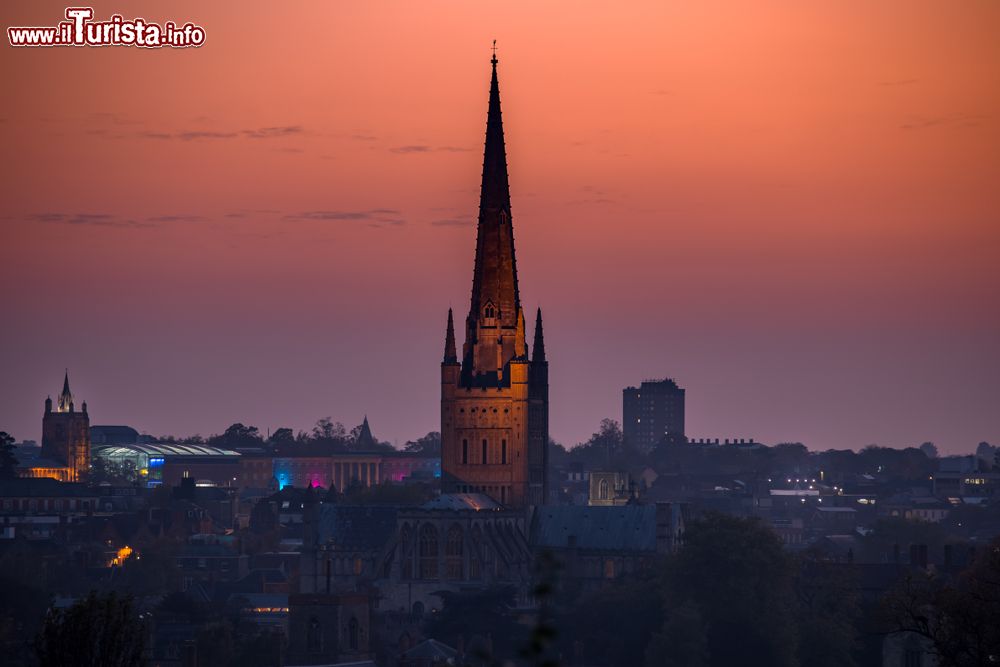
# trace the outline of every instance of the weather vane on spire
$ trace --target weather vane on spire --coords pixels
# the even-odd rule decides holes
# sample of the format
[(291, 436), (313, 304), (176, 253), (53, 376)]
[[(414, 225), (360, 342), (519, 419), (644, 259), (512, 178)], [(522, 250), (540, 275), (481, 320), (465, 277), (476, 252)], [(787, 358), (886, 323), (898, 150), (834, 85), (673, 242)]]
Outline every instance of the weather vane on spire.
[(496, 45), (496, 41), (494, 38), (492, 48), (493, 56), (491, 61), (494, 65), (498, 62), (496, 56), (496, 52), (497, 48)]

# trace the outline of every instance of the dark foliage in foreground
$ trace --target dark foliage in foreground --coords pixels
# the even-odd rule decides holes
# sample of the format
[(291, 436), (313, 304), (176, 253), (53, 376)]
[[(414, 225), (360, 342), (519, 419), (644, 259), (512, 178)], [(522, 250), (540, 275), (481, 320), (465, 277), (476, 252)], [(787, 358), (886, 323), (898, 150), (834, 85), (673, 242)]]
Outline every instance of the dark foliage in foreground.
[(113, 592), (102, 597), (92, 592), (89, 596), (64, 610), (50, 610), (36, 644), (37, 657), (42, 667), (129, 667), (143, 664), (144, 629), (133, 608), (131, 597), (120, 598)]

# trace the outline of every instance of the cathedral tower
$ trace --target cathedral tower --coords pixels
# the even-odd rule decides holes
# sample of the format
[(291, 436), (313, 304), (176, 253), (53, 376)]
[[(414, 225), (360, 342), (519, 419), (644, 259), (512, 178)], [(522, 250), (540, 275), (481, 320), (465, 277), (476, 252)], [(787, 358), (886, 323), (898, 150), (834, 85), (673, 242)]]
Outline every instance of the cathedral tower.
[(509, 506), (543, 505), (547, 494), (548, 404), (548, 384), (540, 309), (535, 320), (534, 355), (529, 359), (524, 317), (518, 289), (507, 169), (497, 73), (497, 58), (493, 57), (471, 302), (465, 322), (465, 337), (460, 359), (457, 353), (453, 316), (449, 309), (442, 375), (442, 478), (444, 492), (482, 492)]
[(64, 384), (54, 411), (51, 398), (46, 398), (43, 422), (41, 456), (55, 462), (66, 469), (65, 474), (66, 481), (84, 481), (88, 475), (90, 463), (90, 445), (89, 418), (86, 402), (82, 403), (81, 410), (77, 411), (71, 391), (69, 390), (68, 371), (64, 377)]

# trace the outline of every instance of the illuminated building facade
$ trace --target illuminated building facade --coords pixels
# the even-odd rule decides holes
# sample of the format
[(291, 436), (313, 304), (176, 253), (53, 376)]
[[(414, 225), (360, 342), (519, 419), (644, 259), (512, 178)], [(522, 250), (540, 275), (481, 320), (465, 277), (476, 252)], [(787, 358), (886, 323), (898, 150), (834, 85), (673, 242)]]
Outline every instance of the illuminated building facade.
[(465, 337), (461, 359), (457, 353), (453, 317), (449, 309), (444, 357), (441, 368), (442, 491), (446, 493), (482, 493), (509, 507), (544, 504), (547, 494), (548, 432), (548, 371), (542, 329), (541, 310), (537, 312), (532, 352), (530, 359), (517, 278), (506, 157), (501, 115), (496, 56), (493, 57), (471, 303), (465, 326)]
[(298, 488), (315, 487), (334, 488), (342, 492), (353, 484), (369, 487), (379, 484), (381, 480), (383, 460), (380, 453), (349, 452), (344, 453), (292, 456), (276, 456), (273, 460), (273, 475), (280, 489), (290, 486)]
[(148, 487), (154, 487), (159, 485), (176, 486), (184, 479), (194, 479), (200, 486), (236, 486), (240, 471), (240, 454), (235, 451), (206, 445), (184, 444), (152, 443), (99, 447), (95, 449), (94, 458), (121, 469), (130, 469), (135, 472), (136, 478)]
[[(80, 412), (76, 410), (74, 399), (69, 387), (68, 371), (64, 378), (64, 385), (54, 410), (52, 399), (48, 397), (45, 402), (41, 455), (46, 462), (26, 471), (25, 476), (51, 476), (64, 481), (85, 481), (88, 475), (90, 464), (90, 440), (89, 419), (86, 402), (82, 403)], [(39, 474), (39, 470), (45, 470), (49, 474)]]

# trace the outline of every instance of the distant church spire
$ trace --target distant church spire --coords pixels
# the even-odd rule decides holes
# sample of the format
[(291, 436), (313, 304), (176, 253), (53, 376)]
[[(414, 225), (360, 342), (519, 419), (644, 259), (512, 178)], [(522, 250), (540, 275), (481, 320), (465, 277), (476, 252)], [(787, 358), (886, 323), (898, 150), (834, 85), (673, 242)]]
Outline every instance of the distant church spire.
[(457, 356), (455, 335), (454, 330), (452, 309), (449, 307), (448, 314), (446, 340), (444, 355), (444, 363), (457, 363)]
[(373, 435), (366, 415), (365, 414), (357, 440), (357, 449), (369, 449), (375, 446), (376, 441)]
[(57, 411), (60, 412), (69, 412), (73, 403), (73, 397), (69, 387), (68, 374), (68, 369), (66, 369), (63, 388), (61, 393), (58, 398)]
[(545, 351), (543, 330), (541, 309), (538, 307), (536, 318), (534, 337), (532, 348), (532, 362), (545, 362)]

